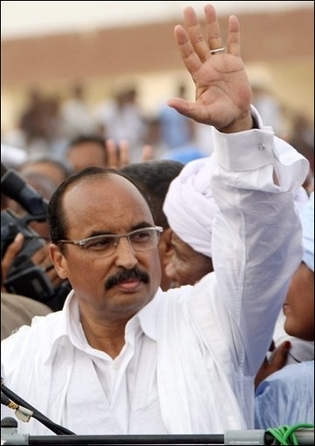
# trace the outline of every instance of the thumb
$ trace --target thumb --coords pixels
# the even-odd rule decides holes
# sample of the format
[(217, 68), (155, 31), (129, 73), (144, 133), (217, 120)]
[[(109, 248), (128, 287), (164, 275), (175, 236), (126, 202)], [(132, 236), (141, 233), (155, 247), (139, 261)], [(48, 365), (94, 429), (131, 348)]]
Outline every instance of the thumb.
[(291, 346), (291, 344), (289, 341), (285, 341), (278, 346), (274, 351), (269, 361), (270, 364), (272, 364), (275, 370), (280, 370), (286, 363), (289, 350)]

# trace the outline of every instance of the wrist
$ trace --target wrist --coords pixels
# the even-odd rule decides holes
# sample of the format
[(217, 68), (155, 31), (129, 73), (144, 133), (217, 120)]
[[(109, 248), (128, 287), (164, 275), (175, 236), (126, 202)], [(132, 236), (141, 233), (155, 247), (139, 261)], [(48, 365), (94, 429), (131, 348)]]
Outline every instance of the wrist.
[(234, 133), (246, 131), (256, 128), (259, 128), (255, 118), (252, 115), (250, 109), (247, 114), (244, 116), (231, 123), (227, 126), (226, 127), (219, 130), (220, 132), (225, 133)]

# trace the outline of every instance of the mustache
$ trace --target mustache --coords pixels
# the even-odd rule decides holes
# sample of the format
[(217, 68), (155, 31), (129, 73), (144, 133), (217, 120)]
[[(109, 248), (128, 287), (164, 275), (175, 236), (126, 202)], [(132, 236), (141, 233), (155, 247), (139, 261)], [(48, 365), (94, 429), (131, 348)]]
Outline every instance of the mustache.
[(105, 286), (105, 290), (109, 290), (111, 288), (131, 279), (138, 279), (144, 283), (147, 284), (150, 282), (150, 278), (148, 274), (144, 271), (141, 270), (137, 268), (133, 268), (129, 270), (128, 269), (124, 269), (120, 271), (116, 274), (112, 276), (106, 281)]

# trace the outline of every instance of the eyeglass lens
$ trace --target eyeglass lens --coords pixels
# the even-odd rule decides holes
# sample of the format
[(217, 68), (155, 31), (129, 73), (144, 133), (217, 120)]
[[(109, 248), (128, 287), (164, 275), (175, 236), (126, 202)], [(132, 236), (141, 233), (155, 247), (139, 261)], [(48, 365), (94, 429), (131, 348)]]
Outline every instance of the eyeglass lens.
[(134, 250), (138, 251), (145, 250), (155, 247), (157, 245), (159, 238), (159, 231), (154, 228), (145, 228), (138, 230), (134, 231), (129, 234), (125, 235), (105, 235), (97, 236), (85, 241), (84, 245), (85, 249), (92, 251), (100, 251), (104, 254), (108, 255), (112, 254), (115, 250), (120, 238), (126, 237)]

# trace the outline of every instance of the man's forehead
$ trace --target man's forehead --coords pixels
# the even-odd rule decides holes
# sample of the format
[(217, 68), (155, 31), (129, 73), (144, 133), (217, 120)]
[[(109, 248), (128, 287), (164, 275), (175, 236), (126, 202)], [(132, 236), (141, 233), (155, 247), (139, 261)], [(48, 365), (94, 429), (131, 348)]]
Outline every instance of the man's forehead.
[(99, 175), (83, 178), (78, 182), (72, 185), (65, 194), (64, 201), (69, 202), (73, 198), (82, 198), (82, 204), (84, 205), (85, 200), (92, 199), (96, 197), (105, 197), (110, 199), (110, 201), (117, 201), (122, 198), (126, 198), (148, 204), (146, 199), (135, 185), (123, 176), (113, 173), (108, 173), (105, 175)]
[(106, 172), (108, 173), (99, 174), (91, 176), (82, 177), (79, 181), (73, 184), (69, 189), (69, 191), (78, 188), (89, 188), (96, 187), (101, 189), (99, 190), (108, 190), (108, 186), (125, 188), (127, 190), (133, 191), (137, 189), (135, 185), (131, 183), (128, 179), (120, 175), (110, 172)]

